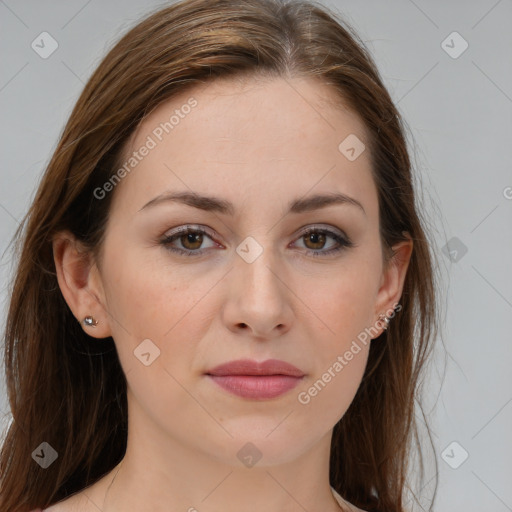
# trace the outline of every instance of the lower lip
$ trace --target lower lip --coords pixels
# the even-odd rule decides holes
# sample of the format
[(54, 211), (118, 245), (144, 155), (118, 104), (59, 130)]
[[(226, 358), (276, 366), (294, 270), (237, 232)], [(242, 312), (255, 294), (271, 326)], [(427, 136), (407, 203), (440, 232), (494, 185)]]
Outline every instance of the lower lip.
[(240, 375), (232, 375), (224, 376), (208, 375), (211, 379), (224, 389), (236, 395), (244, 398), (259, 399), (261, 400), (274, 398), (279, 396), (294, 388), (302, 379), (302, 377), (297, 377), (281, 375), (256, 376)]

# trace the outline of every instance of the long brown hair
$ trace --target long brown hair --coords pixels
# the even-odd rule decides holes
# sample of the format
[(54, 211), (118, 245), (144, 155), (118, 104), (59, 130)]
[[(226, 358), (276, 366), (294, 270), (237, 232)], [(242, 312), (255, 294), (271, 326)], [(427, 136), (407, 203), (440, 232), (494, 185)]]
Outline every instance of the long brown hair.
[[(423, 369), (437, 331), (436, 278), (424, 221), (417, 207), (403, 122), (364, 43), (340, 17), (317, 2), (266, 0), (185, 0), (153, 13), (129, 31), (112, 48), (87, 83), (74, 108), (39, 185), (31, 207), (15, 234), (17, 266), (11, 288), (5, 335), (5, 369), (12, 421), (6, 432), (0, 456), (0, 509), (4, 512), (25, 512), (37, 506), (46, 507), (92, 484), (118, 464), (125, 452), (127, 437), (126, 382), (112, 338), (99, 341), (87, 335), (72, 314), (59, 289), (52, 249), (52, 238), (59, 230), (69, 230), (94, 254), (99, 254), (114, 191), (99, 202), (93, 191), (108, 181), (118, 168), (121, 152), (140, 122), (161, 103), (202, 82), (236, 75), (314, 78), (337, 91), (341, 102), (360, 115), (368, 131), (373, 176), (378, 190), (381, 237), (387, 261), (391, 246), (409, 236), (415, 242), (401, 298), (401, 309), (377, 343), (372, 343), (365, 375), (350, 408), (334, 428), (330, 464), (330, 483), (346, 500), (368, 511), (403, 512), (409, 460), (416, 430), (414, 407)], [(59, 453), (56, 461), (45, 470), (33, 460), (33, 452), (45, 441)]]

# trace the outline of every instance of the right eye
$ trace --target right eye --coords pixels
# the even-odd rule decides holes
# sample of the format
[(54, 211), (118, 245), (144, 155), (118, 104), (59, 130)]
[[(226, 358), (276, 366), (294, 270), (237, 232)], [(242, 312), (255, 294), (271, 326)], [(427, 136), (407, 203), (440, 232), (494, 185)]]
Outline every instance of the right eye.
[[(218, 244), (212, 240), (211, 236), (205, 229), (198, 227), (183, 226), (165, 236), (160, 242), (166, 249), (181, 255), (194, 256), (198, 256), (204, 254), (205, 250), (200, 248), (204, 241), (205, 236), (211, 239), (213, 243), (210, 247), (218, 246)], [(175, 242), (180, 243), (182, 247), (174, 247)]]

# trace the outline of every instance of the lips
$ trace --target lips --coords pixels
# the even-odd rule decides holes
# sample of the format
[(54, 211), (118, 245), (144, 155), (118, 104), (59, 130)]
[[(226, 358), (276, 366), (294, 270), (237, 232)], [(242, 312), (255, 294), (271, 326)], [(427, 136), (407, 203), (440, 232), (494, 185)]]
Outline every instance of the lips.
[(222, 364), (206, 372), (208, 377), (225, 390), (240, 397), (261, 400), (275, 398), (294, 388), (306, 374), (296, 367), (284, 361), (273, 359), (260, 362), (244, 359)]
[(275, 359), (271, 359), (261, 362), (245, 359), (236, 360), (219, 365), (206, 373), (210, 375), (224, 376), (231, 375), (249, 375), (253, 376), (270, 375), (284, 375), (296, 377), (302, 377), (306, 374), (296, 367), (287, 362)]

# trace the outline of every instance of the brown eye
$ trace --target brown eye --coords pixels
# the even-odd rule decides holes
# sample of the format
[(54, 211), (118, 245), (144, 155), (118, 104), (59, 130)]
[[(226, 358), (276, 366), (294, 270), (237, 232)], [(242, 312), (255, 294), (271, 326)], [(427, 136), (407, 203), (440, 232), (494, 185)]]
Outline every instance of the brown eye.
[(314, 256), (329, 256), (348, 248), (355, 247), (355, 245), (349, 238), (329, 229), (310, 228), (302, 232), (301, 237), (297, 240), (301, 240), (308, 254)]
[[(313, 232), (306, 234), (303, 238), (306, 242), (305, 244), (308, 249), (317, 250), (322, 249), (326, 242), (326, 235), (321, 232)], [(311, 245), (307, 244), (311, 243)]]
[[(220, 246), (213, 239), (213, 237), (207, 231), (200, 227), (194, 228), (186, 226), (188, 227), (181, 227), (174, 232), (164, 237), (160, 242), (168, 250), (179, 254), (191, 256), (197, 256), (202, 255), (206, 250)], [(202, 245), (209, 241), (211, 243), (205, 247), (206, 246)]]
[(195, 250), (200, 248), (203, 242), (203, 233), (186, 233), (188, 234), (180, 235), (179, 239), (183, 247), (188, 250)]

